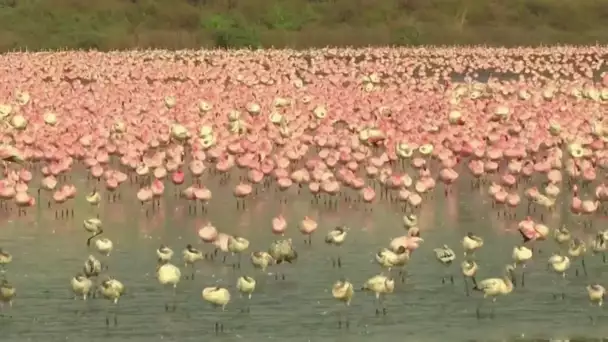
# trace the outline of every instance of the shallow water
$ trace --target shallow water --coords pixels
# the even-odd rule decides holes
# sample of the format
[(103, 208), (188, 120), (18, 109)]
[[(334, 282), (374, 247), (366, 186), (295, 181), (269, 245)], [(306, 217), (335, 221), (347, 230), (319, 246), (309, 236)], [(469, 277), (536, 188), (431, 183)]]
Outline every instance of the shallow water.
[[(490, 341), (576, 338), (582, 341), (608, 335), (607, 318), (603, 312), (589, 307), (584, 286), (590, 281), (603, 281), (607, 267), (597, 258), (587, 258), (589, 277), (574, 276), (574, 264), (568, 276), (564, 300), (553, 300), (553, 292), (559, 292), (558, 277), (546, 270), (546, 260), (555, 246), (548, 240), (527, 270), (525, 287), (517, 287), (512, 294), (496, 301), (494, 318), (476, 319), (475, 308), (481, 297), (477, 292), (465, 297), (463, 281), (459, 275), (460, 239), (469, 230), (485, 237), (485, 244), (476, 257), (481, 267), (477, 279), (500, 276), (505, 264), (510, 261), (512, 246), (520, 241), (519, 234), (509, 231), (516, 224), (497, 217), (479, 190), (471, 191), (467, 181), (462, 181), (446, 199), (439, 187), (432, 199), (426, 201), (419, 216), (424, 243), (413, 255), (406, 284), (398, 282), (395, 292), (387, 297), (387, 316), (376, 316), (374, 296), (357, 291), (348, 312), (331, 297), (330, 286), (343, 276), (359, 287), (368, 278), (381, 272), (379, 266), (372, 262), (373, 254), (393, 237), (404, 234), (399, 207), (387, 205), (375, 205), (370, 212), (362, 207), (352, 208), (340, 201), (338, 211), (327, 210), (321, 205), (312, 204), (310, 195), (290, 196), (288, 204), (280, 204), (273, 190), (268, 190), (264, 200), (248, 203), (247, 211), (236, 212), (230, 190), (213, 183), (214, 199), (207, 215), (188, 215), (187, 202), (173, 198), (173, 188), (169, 188), (158, 213), (149, 218), (134, 197), (135, 190), (123, 190), (121, 203), (104, 203), (99, 210), (107, 236), (114, 241), (116, 251), (108, 258), (109, 274), (123, 282), (128, 289), (118, 308), (118, 326), (107, 328), (105, 322), (106, 311), (111, 305), (105, 300), (74, 301), (68, 287), (70, 278), (81, 269), (88, 254), (82, 221), (97, 212), (78, 202), (73, 220), (55, 220), (53, 210), (43, 205), (19, 219), (13, 214), (4, 220), (0, 234), (0, 244), (15, 256), (6, 276), (19, 291), (14, 306), (0, 320), (3, 342), (52, 340), (111, 341), (199, 341), (203, 338), (225, 341), (355, 341), (386, 340), (404, 337), (411, 341), (466, 340)], [(266, 250), (274, 238), (269, 230), (271, 218), (281, 212), (289, 219), (288, 236), (294, 238), (300, 257), (294, 265), (283, 268), (287, 280), (280, 280), (252, 269), (246, 256), (241, 269), (236, 271), (217, 260), (199, 263), (195, 280), (183, 280), (179, 283), (176, 312), (165, 313), (164, 304), (171, 301), (171, 292), (162, 288), (155, 279), (156, 248), (163, 242), (175, 250), (175, 263), (180, 266), (181, 251), (188, 242), (209, 251), (209, 246), (197, 245), (196, 228), (207, 219), (224, 232), (235, 233), (250, 239), (252, 250)], [(222, 314), (203, 301), (200, 294), (203, 287), (216, 284), (229, 287), (234, 299)], [(435, 260), (432, 249), (447, 244), (457, 251), (459, 260), (452, 268), (456, 284), (440, 284), (445, 268)], [(250, 274), (259, 281), (251, 303), (251, 313), (240, 312), (248, 304), (236, 294), (234, 283), (238, 274)], [(352, 228), (342, 250), (322, 244), (325, 231), (343, 223)], [(305, 215), (317, 216), (320, 227), (311, 247), (305, 245), (296, 224)], [(546, 219), (551, 226), (564, 222), (572, 224), (569, 216), (557, 211)], [(338, 255), (344, 260), (342, 268), (333, 268), (328, 258)], [(338, 327), (338, 315), (349, 315), (349, 329)], [(213, 327), (218, 320), (224, 323), (225, 332), (216, 337)], [(596, 325), (591, 324), (589, 315), (598, 316)], [(483, 310), (489, 312), (489, 302)]]

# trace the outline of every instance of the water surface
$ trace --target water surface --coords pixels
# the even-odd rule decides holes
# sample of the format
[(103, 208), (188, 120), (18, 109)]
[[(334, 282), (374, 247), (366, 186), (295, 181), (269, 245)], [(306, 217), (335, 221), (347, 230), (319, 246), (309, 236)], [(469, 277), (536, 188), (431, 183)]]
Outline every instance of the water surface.
[[(440, 190), (424, 206), (420, 214), (424, 245), (413, 254), (406, 283), (398, 283), (395, 293), (387, 297), (387, 316), (376, 316), (374, 296), (357, 291), (348, 312), (331, 297), (330, 286), (343, 276), (360, 288), (364, 280), (382, 271), (372, 260), (373, 254), (393, 237), (404, 234), (399, 206), (375, 205), (370, 212), (363, 207), (351, 208), (341, 201), (336, 212), (312, 203), (309, 195), (291, 196), (287, 204), (280, 204), (273, 190), (259, 196), (265, 200), (248, 203), (247, 211), (236, 212), (230, 190), (211, 182), (215, 197), (206, 215), (188, 215), (187, 204), (173, 197), (173, 189), (169, 188), (158, 213), (149, 218), (134, 197), (135, 190), (123, 190), (121, 203), (104, 203), (99, 210), (107, 236), (115, 242), (115, 251), (108, 259), (109, 274), (126, 284), (127, 294), (120, 301), (117, 326), (105, 327), (105, 315), (111, 304), (101, 298), (87, 301), (73, 300), (69, 288), (70, 278), (80, 270), (88, 254), (82, 220), (97, 212), (83, 203), (77, 203), (74, 220), (55, 220), (53, 209), (33, 209), (24, 219), (6, 213), (0, 234), (0, 244), (15, 256), (6, 277), (19, 289), (14, 305), (0, 320), (3, 341), (79, 340), (84, 341), (199, 341), (205, 337), (220, 341), (363, 341), (407, 338), (412, 341), (468, 340), (489, 341), (608, 337), (607, 319), (601, 311), (589, 307), (584, 286), (591, 281), (604, 281), (606, 266), (597, 258), (588, 258), (589, 277), (574, 277), (574, 266), (567, 279), (565, 300), (553, 300), (553, 292), (559, 292), (558, 277), (546, 270), (546, 259), (555, 247), (548, 241), (538, 259), (528, 267), (525, 288), (518, 287), (512, 294), (497, 301), (494, 319), (476, 319), (475, 308), (481, 297), (479, 292), (467, 298), (457, 264), (452, 266), (456, 284), (440, 284), (444, 269), (435, 259), (431, 249), (447, 244), (458, 252), (458, 263), (462, 260), (460, 239), (469, 230), (485, 237), (485, 245), (476, 256), (480, 265), (479, 279), (500, 276), (505, 264), (510, 262), (512, 247), (521, 240), (517, 233), (508, 231), (516, 224), (498, 217), (479, 190), (473, 192), (464, 180), (447, 199)], [(182, 280), (178, 286), (177, 312), (165, 314), (164, 303), (170, 300), (170, 293), (159, 285), (154, 276), (156, 259), (155, 250), (162, 242), (176, 250), (175, 263), (181, 267), (181, 251), (187, 243), (210, 250), (198, 242), (195, 229), (208, 219), (222, 231), (247, 237), (253, 250), (266, 250), (274, 238), (270, 231), (270, 220), (282, 212), (289, 220), (288, 236), (294, 238), (300, 257), (295, 265), (283, 268), (287, 278), (283, 281), (253, 269), (245, 256), (241, 269), (236, 271), (218, 261), (199, 263), (195, 280)], [(228, 286), (234, 296), (225, 313), (217, 311), (201, 299), (202, 287), (215, 285)], [(234, 284), (239, 273), (254, 276), (259, 282), (251, 303), (251, 313), (241, 313), (246, 303), (237, 293)], [(320, 228), (311, 248), (305, 244), (295, 225), (305, 215), (318, 216)], [(323, 234), (338, 224), (346, 224), (352, 228), (342, 249), (323, 245)], [(553, 225), (570, 220), (561, 210), (546, 219)], [(338, 329), (338, 315), (349, 315), (350, 329)], [(212, 325), (218, 320), (224, 323), (226, 333), (216, 336)], [(329, 258), (339, 255), (344, 259), (343, 268), (333, 268)], [(597, 325), (590, 324), (589, 315), (599, 315)]]

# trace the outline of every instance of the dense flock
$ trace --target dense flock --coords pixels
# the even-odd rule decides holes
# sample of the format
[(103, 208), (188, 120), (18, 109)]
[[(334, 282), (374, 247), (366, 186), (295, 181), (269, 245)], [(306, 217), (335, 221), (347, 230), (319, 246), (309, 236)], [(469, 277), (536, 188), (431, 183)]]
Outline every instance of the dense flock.
[[(561, 286), (570, 270), (586, 277), (585, 256), (598, 254), (605, 264), (608, 233), (601, 225), (608, 198), (608, 68), (605, 64), (608, 47), (564, 47), (507, 49), (479, 47), (460, 48), (452, 47), (233, 51), (139, 51), (119, 52), (75, 51), (11, 53), (0, 56), (0, 154), (3, 166), (0, 187), (0, 204), (3, 215), (19, 220), (42, 210), (53, 214), (53, 220), (74, 220), (75, 204), (85, 202), (90, 207), (81, 232), (89, 251), (83, 250), (84, 267), (66, 284), (79, 299), (104, 298), (115, 304), (105, 317), (106, 325), (118, 324), (118, 303), (129, 287), (111, 274), (113, 243), (97, 209), (107, 203), (137, 201), (149, 221), (169, 196), (188, 206), (190, 215), (207, 216), (212, 202), (220, 200), (233, 206), (234, 212), (247, 211), (255, 201), (289, 202), (305, 196), (322, 210), (373, 212), (377, 205), (388, 205), (403, 217), (404, 233), (374, 255), (379, 274), (368, 279), (326, 279), (332, 297), (346, 306), (338, 326), (350, 327), (348, 306), (362, 291), (375, 293), (377, 315), (388, 315), (386, 299), (411, 276), (407, 268), (420, 254), (432, 253), (447, 270), (458, 257), (457, 274), (449, 270), (441, 280), (447, 285), (465, 279), (465, 296), (479, 295), (493, 302), (525, 285), (525, 265), (535, 258), (563, 279), (555, 285), (555, 300), (565, 297)], [(176, 291), (181, 280), (194, 280), (198, 269), (210, 262), (226, 264), (238, 273), (236, 284), (212, 284), (201, 288), (201, 299), (224, 311), (236, 292), (250, 299), (256, 290), (256, 279), (272, 276), (277, 283), (285, 279), (284, 268), (298, 264), (298, 250), (326, 243), (336, 251), (348, 241), (350, 226), (323, 227), (312, 214), (298, 219), (294, 228), (306, 237), (304, 246), (296, 241), (288, 225), (295, 220), (279, 214), (262, 229), (270, 229), (277, 237), (264, 246), (252, 246), (246, 236), (229, 235), (219, 223), (207, 222), (181, 253), (181, 259), (165, 244), (156, 250), (158, 283)], [(513, 247), (512, 263), (494, 271), (496, 278), (478, 279), (476, 251), (484, 246), (483, 234), (465, 233), (459, 246), (425, 246), (425, 231), (418, 226), (419, 211), (430, 198), (449, 195), (455, 183), (486, 196), (498, 218), (515, 223), (522, 242)], [(5, 310), (18, 301), (17, 290), (10, 282), (12, 260), (21, 256), (0, 248), (3, 277), (0, 287), (0, 300)], [(594, 305), (602, 306), (606, 291), (600, 282), (591, 281), (581, 290)], [(556, 208), (568, 207), (571, 226), (553, 220)], [(241, 256), (259, 270), (254, 274), (241, 273)], [(338, 251), (330, 259), (331, 268), (341, 269), (343, 261)], [(478, 305), (477, 318), (494, 317), (494, 307), (487, 313)], [(177, 302), (166, 301), (165, 311), (176, 311)], [(224, 331), (224, 321), (213, 325), (216, 332)], [(220, 191), (211, 191), (209, 183), (219, 184)], [(248, 305), (243, 311), (254, 316)]]

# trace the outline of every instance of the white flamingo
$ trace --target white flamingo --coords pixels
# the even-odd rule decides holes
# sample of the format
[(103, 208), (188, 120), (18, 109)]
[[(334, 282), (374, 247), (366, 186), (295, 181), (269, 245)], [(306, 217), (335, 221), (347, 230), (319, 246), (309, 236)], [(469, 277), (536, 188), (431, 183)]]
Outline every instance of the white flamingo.
[(247, 296), (248, 304), (245, 310), (246, 312), (250, 312), (250, 309), (249, 302), (256, 287), (256, 283), (255, 279), (249, 276), (242, 276), (237, 279), (237, 285), (236, 283), (237, 290), (242, 294), (240, 295), (245, 295)]
[[(99, 290), (103, 298), (109, 300), (113, 304), (114, 308), (114, 326), (118, 325), (118, 304), (120, 299), (125, 292), (125, 288), (122, 282), (112, 278), (108, 278), (100, 284)], [(106, 313), (106, 325), (109, 326), (110, 322), (109, 315), (110, 317), (110, 309)]]
[(195, 274), (195, 264), (203, 259), (203, 252), (195, 248), (190, 244), (188, 244), (182, 253), (183, 258), (185, 267), (191, 267), (191, 275), (190, 279), (194, 280)]
[[(354, 289), (353, 284), (348, 281), (344, 279), (342, 279), (335, 282), (332, 287), (332, 296), (337, 300), (343, 303), (347, 309), (348, 308), (352, 299), (354, 295)], [(347, 328), (349, 327), (350, 323), (347, 314), (344, 321)], [(340, 315), (338, 323), (339, 327), (343, 326), (342, 325), (342, 315)]]
[[(446, 245), (444, 245), (440, 248), (436, 248), (433, 250), (435, 254), (436, 259), (445, 267), (446, 272), (449, 272), (449, 267), (456, 258), (454, 251)], [(445, 284), (447, 277), (448, 279), (448, 274), (444, 273), (442, 277), (442, 284)], [(449, 274), (449, 279), (453, 285), (454, 283), (454, 278), (452, 274)]]
[(81, 296), (83, 300), (87, 300), (92, 288), (93, 288), (93, 284), (92, 280), (80, 273), (73, 277), (72, 278), (70, 283), (71, 285), (72, 291), (75, 295), (74, 300), (77, 296)]
[[(339, 247), (344, 243), (349, 229), (343, 226), (339, 226), (328, 232), (325, 238), (325, 243), (331, 245)], [(342, 267), (342, 261), (340, 255), (336, 258), (332, 258), (332, 265), (335, 267)]]
[(90, 219), (85, 219), (83, 222), (83, 226), (85, 230), (86, 231), (92, 235), (87, 239), (87, 246), (90, 246), (91, 240), (96, 237), (103, 233), (102, 225), (102, 221), (98, 218), (88, 218)]
[[(389, 277), (382, 275), (377, 275), (367, 280), (364, 284), (362, 288), (363, 291), (370, 291), (375, 293), (376, 300), (380, 305), (383, 314), (386, 315), (387, 311), (386, 307), (384, 306), (384, 302), (386, 294), (393, 293), (395, 287), (395, 283), (393, 279)], [(376, 310), (376, 314), (380, 314), (380, 310), (377, 306)]]
[[(207, 287), (202, 290), (202, 299), (210, 303), (217, 308), (221, 308), (221, 311), (225, 311), (225, 307), (230, 301), (231, 297), (230, 293), (228, 289), (217, 286), (212, 287)], [(223, 332), (224, 328), (223, 323), (218, 320), (215, 324), (215, 333)]]
[[(166, 261), (158, 265), (157, 270), (157, 278), (160, 284), (164, 286), (170, 285), (173, 289), (173, 292), (172, 296), (173, 300), (173, 305), (171, 311), (175, 311), (177, 306), (176, 301), (176, 296), (177, 286), (181, 279), (181, 272), (178, 267)], [(170, 310), (168, 303), (165, 303), (165, 310), (166, 312)]]
[[(504, 296), (510, 294), (513, 290), (515, 281), (514, 268), (512, 265), (507, 265), (505, 269), (505, 275), (501, 278), (491, 278), (483, 280), (477, 283), (474, 289), (480, 291), (484, 292), (484, 299), (491, 298), (494, 305), (498, 296)], [(481, 319), (481, 301), (476, 310), (477, 317)], [(494, 306), (492, 306), (490, 317), (494, 317)]]

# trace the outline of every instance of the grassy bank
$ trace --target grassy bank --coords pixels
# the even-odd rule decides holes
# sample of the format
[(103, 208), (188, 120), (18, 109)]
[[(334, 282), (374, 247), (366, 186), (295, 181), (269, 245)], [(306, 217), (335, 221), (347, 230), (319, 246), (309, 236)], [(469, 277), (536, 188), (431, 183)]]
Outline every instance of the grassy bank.
[(242, 47), (246, 46), (303, 48), (333, 45), (339, 46), (445, 44), (478, 44), (512, 46), (516, 45), (608, 43), (608, 7), (605, 0), (579, 0), (575, 1), (547, 0), (292, 0), (111, 0), (96, 1), (75, 0), (0, 0), (0, 50), (25, 48), (32, 49), (89, 48), (108, 49), (145, 48), (149, 47), (158, 48)]

